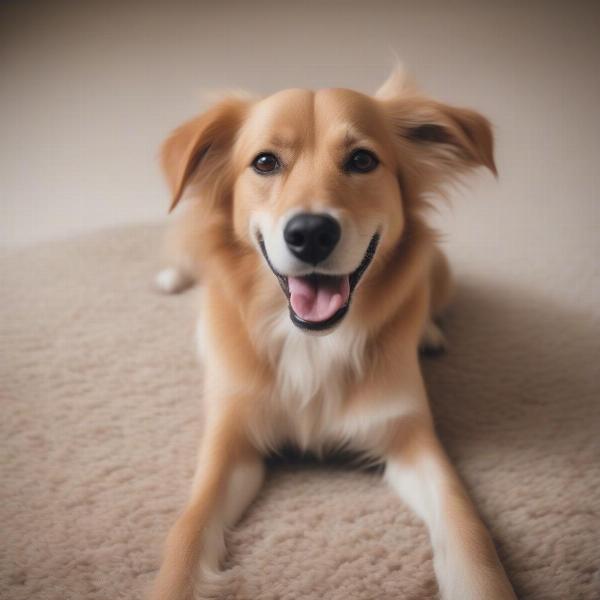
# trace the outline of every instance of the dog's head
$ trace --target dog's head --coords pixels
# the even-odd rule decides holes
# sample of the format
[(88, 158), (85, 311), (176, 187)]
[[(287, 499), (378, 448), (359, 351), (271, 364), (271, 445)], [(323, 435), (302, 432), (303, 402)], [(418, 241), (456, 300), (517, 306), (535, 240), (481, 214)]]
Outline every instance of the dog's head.
[(188, 186), (215, 211), (227, 216), (235, 243), (253, 249), (263, 257), (264, 268), (271, 270), (288, 300), (291, 322), (305, 330), (329, 331), (348, 313), (353, 293), (376, 255), (385, 253), (397, 245), (428, 194), (439, 190), (448, 181), (471, 167), (485, 166), (494, 171), (492, 135), (488, 121), (476, 112), (444, 105), (421, 95), (396, 71), (373, 97), (345, 89), (305, 90), (286, 90), (260, 100), (235, 98), (224, 99), (203, 115), (181, 126), (163, 145), (163, 165), (172, 188), (174, 208)]

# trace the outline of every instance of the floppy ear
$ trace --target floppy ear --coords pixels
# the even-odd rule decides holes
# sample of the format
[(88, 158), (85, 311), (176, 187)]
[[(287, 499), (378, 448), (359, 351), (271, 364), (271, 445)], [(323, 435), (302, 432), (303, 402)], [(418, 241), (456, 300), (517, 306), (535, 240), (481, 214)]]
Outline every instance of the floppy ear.
[(229, 98), (220, 102), (201, 115), (183, 124), (170, 135), (161, 147), (161, 162), (172, 193), (172, 198), (169, 211), (173, 210), (181, 198), (187, 186), (197, 174), (200, 181), (205, 181), (213, 176), (226, 166), (228, 154), (248, 107), (248, 101), (236, 98)]
[(438, 191), (443, 184), (458, 177), (466, 171), (481, 166), (488, 168), (493, 174), (497, 174), (494, 158), (492, 129), (488, 120), (477, 112), (469, 109), (455, 107), (432, 100), (419, 92), (414, 81), (401, 66), (397, 66), (375, 95), (381, 102), (388, 116), (391, 130), (404, 162), (409, 164), (420, 188), (426, 191)]
[(410, 94), (405, 97), (383, 101), (389, 115), (394, 138), (404, 157), (412, 164), (414, 173), (421, 179), (422, 187), (438, 190), (446, 183), (460, 177), (464, 172), (480, 166), (486, 167), (496, 176), (497, 172), (494, 159), (492, 128), (489, 121), (474, 110), (450, 106), (419, 95)]

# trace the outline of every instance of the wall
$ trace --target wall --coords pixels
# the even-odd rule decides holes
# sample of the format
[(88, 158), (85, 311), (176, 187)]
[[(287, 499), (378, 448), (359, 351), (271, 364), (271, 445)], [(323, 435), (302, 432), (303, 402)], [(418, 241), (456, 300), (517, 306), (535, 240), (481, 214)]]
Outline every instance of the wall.
[[(162, 219), (167, 205), (166, 190), (156, 164), (157, 146), (171, 128), (203, 107), (203, 91), (233, 87), (268, 92), (289, 86), (345, 86), (371, 92), (385, 77), (397, 53), (416, 74), (423, 88), (440, 98), (480, 109), (496, 126), (499, 181), (483, 173), (441, 217), (452, 242), (466, 252), (518, 253), (535, 271), (555, 262), (568, 270), (578, 255), (600, 254), (598, 235), (600, 220), (598, 149), (600, 140), (599, 11), (592, 3), (525, 2), (269, 2), (258, 2), (3, 2), (0, 11), (0, 132), (0, 238), (4, 244), (15, 245), (64, 236), (109, 225)], [(523, 256), (523, 239), (530, 251)]]

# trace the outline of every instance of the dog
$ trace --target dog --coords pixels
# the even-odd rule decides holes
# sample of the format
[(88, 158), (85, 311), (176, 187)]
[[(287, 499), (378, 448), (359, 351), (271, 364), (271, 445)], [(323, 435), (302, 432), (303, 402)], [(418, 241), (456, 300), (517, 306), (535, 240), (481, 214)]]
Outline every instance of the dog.
[(346, 89), (288, 89), (263, 98), (230, 95), (174, 131), (162, 146), (162, 163), (172, 194), (171, 210), (185, 197), (181, 212), (166, 236), (171, 261), (156, 282), (166, 292), (180, 291), (194, 282), (202, 280), (198, 343), (205, 370), (206, 424), (189, 502), (168, 535), (163, 562), (151, 594), (152, 600), (185, 600), (218, 596), (219, 565), (225, 553), (224, 530), (233, 526), (260, 490), (265, 470), (264, 457), (286, 445), (320, 455), (343, 448), (384, 464), (384, 477), (400, 498), (426, 523), (433, 548), (433, 563), (442, 600), (514, 600), (516, 596), (500, 562), (490, 536), (436, 436), (419, 362), (419, 347), (439, 349), (445, 341), (435, 320), (451, 299), (452, 281), (448, 265), (426, 220), (427, 207), (452, 182), (481, 166), (496, 174), (491, 125), (485, 117), (472, 110), (450, 106), (425, 96), (399, 68), (373, 96)]

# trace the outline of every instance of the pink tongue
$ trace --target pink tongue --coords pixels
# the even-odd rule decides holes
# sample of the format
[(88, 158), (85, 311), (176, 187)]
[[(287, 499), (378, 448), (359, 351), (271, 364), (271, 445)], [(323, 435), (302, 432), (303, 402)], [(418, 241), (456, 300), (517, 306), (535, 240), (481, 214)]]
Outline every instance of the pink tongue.
[(306, 321), (315, 322), (321, 322), (330, 318), (343, 306), (348, 302), (350, 291), (349, 279), (346, 275), (342, 277), (333, 277), (325, 279), (321, 278), (317, 280), (309, 277), (288, 277), (288, 283), (291, 306), (297, 316)]

